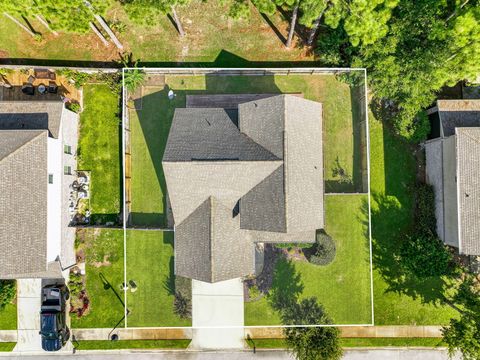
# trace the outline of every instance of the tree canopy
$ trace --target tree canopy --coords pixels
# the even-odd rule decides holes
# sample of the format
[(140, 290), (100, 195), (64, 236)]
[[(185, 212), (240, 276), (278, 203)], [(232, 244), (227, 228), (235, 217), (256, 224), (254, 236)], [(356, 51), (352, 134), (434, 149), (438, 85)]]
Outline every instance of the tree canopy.
[[(403, 0), (398, 2), (371, 2), (377, 6), (368, 5), (367, 11), (357, 13), (364, 20), (356, 22), (352, 17), (356, 10), (361, 10), (360, 1), (357, 8), (355, 1), (349, 2), (352, 15), (346, 15), (342, 7), (332, 6), (325, 14), (325, 23), (333, 29), (320, 38), (317, 52), (320, 59), (329, 65), (354, 66), (363, 66), (369, 69), (369, 82), (376, 98), (387, 102), (394, 126), (399, 134), (414, 141), (422, 140), (429, 130), (426, 115), (421, 111), (432, 103), (437, 92), (446, 85), (453, 85), (460, 81), (477, 75), (480, 71), (480, 64), (477, 60), (480, 56), (480, 8), (477, 0), (448, 2), (441, 0), (423, 0), (411, 1)], [(381, 19), (384, 25), (371, 25), (369, 19)]]
[(460, 285), (453, 299), (454, 303), (459, 304), (460, 308), (460, 319), (451, 319), (449, 326), (442, 329), (444, 342), (447, 344), (450, 355), (453, 355), (456, 351), (460, 350), (465, 360), (480, 360), (480, 296), (479, 283), (471, 276), (467, 276)]

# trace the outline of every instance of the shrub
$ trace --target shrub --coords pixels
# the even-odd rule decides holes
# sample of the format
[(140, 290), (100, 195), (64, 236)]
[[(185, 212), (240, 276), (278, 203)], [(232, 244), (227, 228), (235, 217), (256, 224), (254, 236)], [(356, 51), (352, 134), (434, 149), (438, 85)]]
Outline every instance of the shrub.
[(452, 272), (452, 256), (440, 240), (435, 236), (420, 235), (407, 237), (407, 238), (402, 245), (400, 251), (402, 262), (406, 269), (413, 275), (419, 278), (447, 275)]
[(183, 297), (189, 300), (191, 300), (192, 295), (191, 294), (191, 289), (192, 285), (191, 283), (191, 279), (179, 276), (175, 276), (175, 293), (178, 293)]
[(420, 235), (429, 235), (436, 236), (436, 221), (435, 208), (434, 191), (432, 186), (423, 183), (419, 183), (416, 187), (415, 194), (416, 201), (415, 216), (415, 232)]
[(12, 302), (15, 297), (16, 293), (16, 284), (14, 280), (0, 280), (0, 309), (4, 308), (4, 307)]
[(305, 251), (307, 259), (313, 264), (318, 265), (327, 265), (331, 263), (334, 259), (336, 254), (336, 249), (334, 240), (324, 231), (322, 230), (317, 233), (316, 237), (316, 241), (315, 245), (311, 247), (308, 251)]
[(274, 246), (279, 249), (290, 249), (297, 248), (304, 249), (312, 247), (312, 244), (310, 243), (275, 243)]
[(191, 318), (191, 300), (184, 296), (179, 292), (175, 292), (174, 307), (174, 313), (181, 318), (185, 319), (190, 318)]
[(79, 89), (90, 79), (90, 75), (84, 72), (68, 69), (65, 69), (57, 71), (60, 75), (64, 76), (69, 80), (73, 82), (75, 88)]
[(70, 111), (74, 112), (78, 114), (81, 110), (81, 107), (79, 103), (73, 102), (66, 104), (67, 109), (72, 110)]

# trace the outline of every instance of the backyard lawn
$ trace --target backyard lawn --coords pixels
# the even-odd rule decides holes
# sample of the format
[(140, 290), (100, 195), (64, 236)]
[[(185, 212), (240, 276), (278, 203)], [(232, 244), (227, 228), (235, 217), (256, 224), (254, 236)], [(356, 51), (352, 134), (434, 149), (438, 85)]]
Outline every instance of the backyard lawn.
[[(368, 220), (368, 216), (366, 212), (366, 195), (330, 195), (325, 197), (326, 231), (335, 240), (336, 250), (336, 257), (331, 264), (324, 266), (314, 265), (306, 261), (293, 261), (294, 271), (299, 275), (304, 288), (299, 297), (300, 298), (315, 296), (320, 304), (324, 305), (326, 311), (336, 324), (370, 324), (372, 320), (371, 311), (369, 249), (369, 241), (366, 235)], [(272, 308), (270, 304), (270, 299), (268, 295), (257, 301), (245, 303), (245, 324), (250, 326), (261, 325), (276, 325), (281, 324), (279, 316)], [(278, 261), (276, 270), (283, 274), (289, 274), (286, 270), (288, 266), (287, 261)], [(290, 275), (280, 281), (287, 281)]]
[(82, 245), (85, 250), (86, 256), (86, 288), (88, 297), (90, 301), (88, 312), (80, 318), (72, 314), (71, 319), (72, 328), (112, 328), (117, 324), (123, 327), (124, 305), (124, 293), (122, 287), (124, 278), (123, 257), (123, 230), (117, 229), (83, 229), (81, 237), (85, 240)]
[(439, 300), (442, 296), (447, 286), (440, 278), (432, 278), (421, 282), (417, 280), (411, 280), (405, 284), (401, 284), (401, 277), (394, 263), (393, 255), (397, 253), (402, 234), (412, 225), (414, 200), (413, 195), (413, 187), (415, 180), (416, 163), (413, 154), (413, 150), (405, 145), (370, 114), (371, 166), (372, 219), (373, 256), (374, 272), (375, 325), (436, 325), (447, 324), (450, 318), (458, 315), (450, 307), (443, 304)]
[(120, 210), (121, 186), (120, 164), (121, 160), (120, 141), (120, 131), (118, 113), (118, 96), (111, 91), (107, 85), (88, 84), (83, 87), (84, 109), (80, 117), (80, 128), (78, 156), (78, 170), (89, 170), (91, 175), (91, 190), (90, 204), (93, 223), (104, 223), (110, 221), (116, 222)]
[(127, 234), (127, 281), (133, 280), (137, 286), (136, 292), (127, 292), (127, 305), (129, 310), (128, 327), (163, 327), (190, 326), (192, 321), (182, 319), (174, 314), (174, 298), (175, 286), (173, 248), (173, 232), (153, 231), (129, 230)]
[(0, 330), (12, 330), (17, 328), (17, 308), (16, 304), (9, 304), (4, 307), (4, 308), (0, 310)]
[[(165, 77), (165, 86), (143, 88), (143, 97), (135, 103), (136, 110), (130, 110), (132, 164), (131, 195), (131, 217), (133, 225), (165, 226), (166, 186), (161, 163), (175, 107), (185, 107), (186, 94), (215, 93), (303, 93), (305, 98), (322, 102), (323, 108), (325, 175), (329, 191), (357, 191), (361, 182), (359, 171), (361, 161), (359, 151), (360, 136), (358, 131), (360, 121), (355, 98), (349, 86), (336, 80), (333, 75), (225, 76), (171, 76)], [(173, 89), (176, 94), (175, 100), (168, 100), (167, 94), (169, 89)]]
[[(217, 1), (208, 1), (194, 0), (186, 7), (178, 7), (177, 11), (187, 34), (185, 38), (181, 39), (167, 16), (159, 16), (153, 27), (146, 27), (131, 22), (119, 4), (115, 4), (105, 18), (109, 24), (114, 23), (124, 29), (119, 32), (113, 27), (124, 46), (124, 51), (133, 53), (135, 58), (147, 62), (214, 62), (218, 66), (241, 66), (245, 62), (242, 58), (252, 61), (286, 61), (313, 60), (313, 55), (306, 53), (306, 49), (293, 47), (289, 50), (285, 49), (282, 42), (268, 23), (252, 5), (252, 15), (245, 20), (234, 21), (225, 17), (229, 10)], [(52, 34), (32, 16), (28, 18), (34, 30), (42, 34), (42, 40), (33, 38), (8, 19), (0, 20), (0, 58), (37, 59), (35, 65), (41, 65), (41, 59), (88, 61), (98, 60), (102, 61), (118, 59), (118, 49), (112, 45), (105, 47), (91, 30), (85, 35), (60, 33), (57, 37)], [(268, 20), (286, 37), (288, 24), (278, 12)], [(240, 58), (230, 55), (231, 52), (237, 54)]]

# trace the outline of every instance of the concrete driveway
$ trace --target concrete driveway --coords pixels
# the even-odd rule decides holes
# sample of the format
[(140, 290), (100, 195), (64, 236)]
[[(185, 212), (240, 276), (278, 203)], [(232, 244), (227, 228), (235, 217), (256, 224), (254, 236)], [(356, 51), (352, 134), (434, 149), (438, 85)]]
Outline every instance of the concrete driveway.
[[(40, 324), (41, 296), (41, 291), (43, 286), (48, 283), (56, 283), (56, 279), (41, 280), (43, 279), (19, 279), (17, 283), (17, 343), (13, 351), (19, 353), (40, 353), (44, 352), (41, 345)], [(70, 341), (59, 351), (68, 353), (72, 351), (73, 347)], [(67, 324), (69, 324), (68, 309), (67, 305)]]
[(17, 327), (18, 331), (17, 344), (14, 351), (21, 352), (27, 352), (42, 351), (41, 344), (41, 337), (39, 333), (40, 329), (40, 315), (41, 299), (42, 279), (21, 279), (17, 281)]
[(192, 317), (193, 337), (190, 347), (194, 349), (241, 349), (245, 347), (243, 325), (244, 327), (244, 309), (243, 284), (240, 278), (224, 281), (212, 284), (194, 280), (192, 282)]

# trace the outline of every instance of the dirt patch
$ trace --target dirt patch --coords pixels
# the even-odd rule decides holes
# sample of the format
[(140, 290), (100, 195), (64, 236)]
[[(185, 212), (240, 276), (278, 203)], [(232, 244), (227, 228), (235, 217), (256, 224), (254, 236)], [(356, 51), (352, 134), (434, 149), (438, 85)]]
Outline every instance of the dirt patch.
[(98, 268), (104, 266), (110, 266), (111, 264), (108, 259), (108, 255), (105, 255), (102, 262), (93, 262), (91, 263), (93, 266)]

